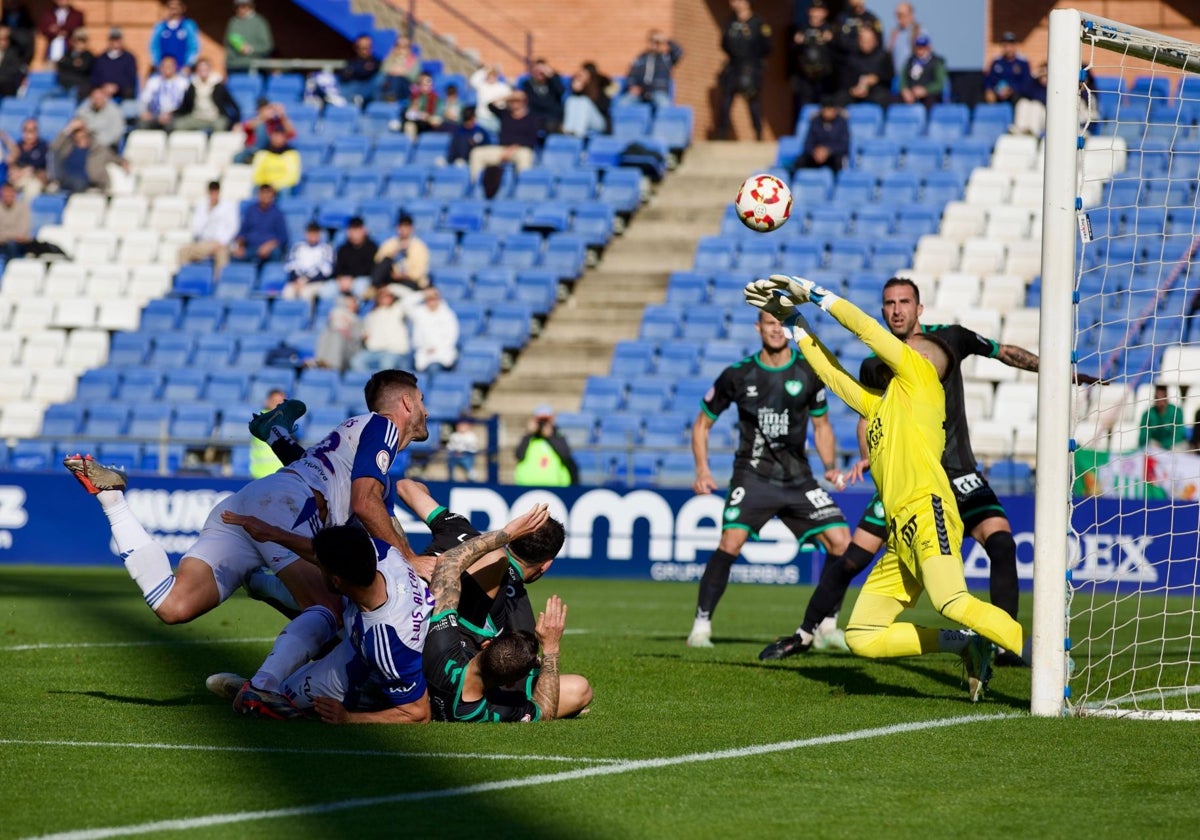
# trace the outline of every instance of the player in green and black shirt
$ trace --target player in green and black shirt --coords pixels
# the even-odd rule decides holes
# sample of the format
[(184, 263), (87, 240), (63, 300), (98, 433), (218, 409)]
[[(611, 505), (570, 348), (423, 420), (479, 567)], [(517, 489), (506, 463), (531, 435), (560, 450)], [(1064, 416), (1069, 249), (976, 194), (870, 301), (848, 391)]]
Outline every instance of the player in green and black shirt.
[[(790, 341), (780, 321), (763, 311), (756, 325), (762, 341), (762, 349), (724, 370), (704, 397), (692, 431), (692, 447), (696, 465), (695, 493), (709, 494), (718, 488), (708, 466), (708, 437), (717, 416), (734, 404), (738, 412), (739, 443), (723, 515), (720, 544), (708, 561), (700, 583), (697, 610), (688, 646), (711, 647), (711, 617), (728, 584), (731, 567), (748, 537), (754, 537), (771, 518), (778, 516), (801, 542), (817, 540), (826, 550), (828, 564), (839, 558), (850, 542), (850, 533), (841, 510), (813, 476), (806, 452), (807, 427), (811, 418), (815, 445), (830, 479), (839, 474), (835, 460), (835, 436), (828, 419), (824, 385)], [(829, 644), (845, 648), (837, 640), (835, 621), (831, 625)]]
[[(946, 398), (946, 447), (941, 460), (953, 487), (965, 531), (984, 547), (990, 561), (990, 599), (1014, 618), (1018, 616), (1019, 594), (1015, 543), (1007, 514), (984, 476), (979, 473), (969, 438), (960, 362), (971, 354), (997, 359), (1010, 367), (1037, 372), (1039, 356), (1018, 346), (996, 342), (960, 325), (921, 325), (918, 318), (923, 310), (917, 285), (908, 278), (891, 278), (884, 284), (882, 314), (892, 334), (906, 340), (916, 332), (931, 332), (949, 346), (959, 363), (944, 383)], [(852, 578), (868, 564), (886, 541), (886, 518), (876, 493), (857, 526), (853, 540), (839, 567), (827, 567), (806, 611), (805, 625), (813, 625), (838, 607)], [(859, 378), (867, 387), (883, 387), (886, 383), (886, 367), (872, 355), (863, 361)], [(997, 657), (997, 664), (1024, 665), (1017, 653), (1007, 652)], [(850, 481), (860, 479), (870, 463), (863, 458), (852, 469)], [(1076, 380), (1087, 385), (1097, 381), (1094, 377), (1079, 373)]]

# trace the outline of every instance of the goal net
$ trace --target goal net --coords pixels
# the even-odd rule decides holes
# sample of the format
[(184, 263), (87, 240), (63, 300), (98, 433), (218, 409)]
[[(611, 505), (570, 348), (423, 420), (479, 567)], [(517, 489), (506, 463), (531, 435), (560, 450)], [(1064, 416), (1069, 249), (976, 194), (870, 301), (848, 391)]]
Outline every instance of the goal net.
[[(1051, 12), (1044, 176), (1039, 405), (1063, 408), (1039, 414), (1035, 576), (1033, 713), (1043, 715), (1065, 714), (1200, 718), (1200, 603), (1197, 599), (1200, 486), (1200, 453), (1190, 448), (1192, 421), (1200, 404), (1200, 315), (1189, 308), (1200, 287), (1196, 186), (1200, 168), (1200, 46), (1068, 9)], [(1074, 387), (1072, 371), (1100, 376), (1104, 384)]]

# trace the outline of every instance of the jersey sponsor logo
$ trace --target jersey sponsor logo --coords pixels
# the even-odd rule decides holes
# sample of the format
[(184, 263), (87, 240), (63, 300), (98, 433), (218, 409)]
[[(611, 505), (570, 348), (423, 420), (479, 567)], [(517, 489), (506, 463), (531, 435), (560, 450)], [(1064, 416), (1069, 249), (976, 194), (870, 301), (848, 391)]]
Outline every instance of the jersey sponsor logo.
[(757, 415), (758, 428), (765, 440), (773, 440), (788, 437), (790, 426), (790, 413), (786, 411), (778, 412), (769, 408), (759, 408)]
[(873, 451), (878, 447), (882, 440), (883, 434), (882, 422), (879, 417), (875, 417), (868, 426), (866, 433), (868, 448)]
[(805, 494), (810, 504), (815, 508), (823, 508), (835, 505), (835, 503), (831, 496), (824, 489), (816, 488), (805, 492)]
[(912, 547), (917, 534), (917, 524), (915, 515), (907, 520), (899, 529), (899, 534), (906, 545)]
[(391, 460), (389, 453), (385, 450), (380, 450), (377, 454), (375, 458), (376, 465), (382, 473), (387, 473)]
[(965, 496), (983, 487), (983, 478), (977, 473), (971, 473), (956, 478), (952, 480), (952, 484), (956, 493), (961, 496)]
[(798, 380), (787, 380), (784, 384), (784, 388), (787, 394), (793, 397), (795, 397), (801, 393), (804, 384)]

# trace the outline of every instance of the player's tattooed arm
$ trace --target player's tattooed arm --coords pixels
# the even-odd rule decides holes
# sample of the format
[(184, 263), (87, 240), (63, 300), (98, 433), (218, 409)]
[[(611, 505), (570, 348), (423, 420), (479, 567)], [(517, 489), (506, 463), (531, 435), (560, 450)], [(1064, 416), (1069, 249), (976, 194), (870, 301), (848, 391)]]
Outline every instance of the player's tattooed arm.
[(541, 669), (532, 699), (539, 708), (543, 720), (554, 720), (557, 716), (559, 707), (560, 687), (559, 659), (561, 638), (564, 632), (567, 609), (557, 594), (548, 599), (545, 611), (539, 613), (535, 631), (542, 646)]
[(1001, 344), (997, 357), (1005, 365), (1023, 370), (1034, 372), (1038, 371), (1039, 359), (1038, 355), (1018, 346), (1009, 344)]
[(515, 539), (532, 533), (542, 526), (549, 517), (548, 507), (545, 503), (536, 505), (526, 513), (510, 522), (502, 529), (491, 531), (465, 541), (439, 556), (430, 581), (430, 591), (436, 602), (439, 611), (457, 609), (461, 593), (460, 579), (463, 571), (482, 556), (505, 545)]

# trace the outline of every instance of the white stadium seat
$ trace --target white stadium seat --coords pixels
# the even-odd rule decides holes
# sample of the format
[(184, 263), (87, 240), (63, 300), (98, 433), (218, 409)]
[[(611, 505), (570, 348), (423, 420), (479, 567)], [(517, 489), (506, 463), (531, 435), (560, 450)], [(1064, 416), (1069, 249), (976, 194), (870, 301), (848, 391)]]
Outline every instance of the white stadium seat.
[(140, 230), (123, 235), (117, 254), (117, 263), (127, 266), (153, 264), (158, 261), (161, 237), (157, 230)]
[(980, 302), (980, 307), (994, 310), (1003, 314), (1015, 308), (1024, 306), (1026, 295), (1026, 284), (1022, 278), (1011, 275), (994, 275), (984, 276), (982, 283)]
[(972, 447), (977, 457), (992, 460), (1010, 457), (1013, 451), (1014, 441), (1014, 433), (1011, 425), (993, 420), (984, 420), (972, 425), (971, 430)]
[(986, 219), (986, 209), (960, 201), (952, 201), (947, 203), (943, 213), (939, 233), (943, 237), (960, 243), (968, 238), (982, 234)]
[(123, 157), (135, 168), (162, 163), (165, 158), (167, 133), (156, 130), (133, 130), (127, 135), (123, 151)]
[(0, 369), (0, 405), (12, 401), (17, 401), (25, 399), (29, 392), (33, 375), (29, 369), (20, 367)]
[(76, 233), (95, 230), (101, 227), (107, 208), (108, 198), (102, 194), (96, 193), (74, 193), (68, 198), (62, 214), (62, 226)]
[(980, 293), (980, 279), (979, 275), (962, 272), (946, 272), (940, 278), (936, 293), (932, 299), (932, 303), (936, 308), (954, 310), (965, 309), (976, 306)]
[(963, 245), (961, 262), (959, 267), (961, 271), (980, 275), (996, 273), (1000, 272), (1004, 267), (1006, 255), (1006, 248), (1005, 243), (982, 237), (975, 237), (965, 241)]
[(207, 163), (218, 172), (223, 171), (225, 167), (232, 163), (234, 156), (245, 149), (245, 134), (240, 131), (229, 131), (227, 132), (213, 132), (209, 139), (207, 159)]
[(914, 270), (934, 274), (957, 270), (960, 259), (960, 245), (956, 242), (936, 235), (928, 234), (920, 237), (914, 257), (913, 266)]
[(52, 322), (53, 326), (66, 329), (81, 328), (90, 328), (95, 325), (97, 310), (97, 303), (93, 300), (81, 297), (59, 300), (56, 305), (54, 318)]
[(16, 334), (27, 335), (47, 328), (53, 319), (55, 302), (50, 300), (37, 298), (17, 300), (9, 325), (9, 330)]
[[(149, 219), (149, 227), (154, 230), (163, 231), (183, 229), (190, 229), (191, 203), (185, 197), (174, 195), (161, 195), (154, 198)], [(182, 180), (179, 188), (183, 188)]]
[(986, 238), (1009, 242), (1025, 239), (1029, 237), (1032, 215), (1029, 208), (1017, 207), (998, 207), (990, 208), (987, 212), (987, 221), (984, 234)]
[(86, 268), (81, 264), (59, 261), (51, 265), (43, 284), (42, 296), (52, 300), (62, 300), (76, 298), (81, 294), (86, 276)]
[(19, 335), (6, 331), (0, 331), (0, 368), (6, 367), (12, 364), (18, 356), (23, 342), (23, 337)]
[(0, 410), (0, 438), (8, 437), (21, 438), (34, 437), (40, 432), (44, 407), (41, 403), (21, 400), (5, 402)]
[(1037, 308), (1027, 307), (1022, 307), (1006, 313), (1001, 333), (1001, 343), (1013, 344), (1030, 349), (1038, 347), (1040, 329), (1040, 312)]
[(39, 296), (44, 285), (45, 265), (41, 261), (28, 259), (18, 259), (9, 262), (5, 267), (3, 277), (0, 281), (0, 297), (14, 300), (25, 299)]
[(973, 170), (966, 188), (965, 199), (967, 203), (978, 205), (985, 208), (1007, 204), (1012, 187), (1012, 176), (1008, 173), (982, 168)]
[(239, 164), (230, 164), (224, 171), (220, 179), (221, 183), (221, 194), (223, 199), (230, 201), (239, 201), (249, 198), (253, 191), (253, 183), (252, 166)]
[(126, 291), (126, 297), (145, 303), (154, 298), (162, 297), (172, 288), (173, 269), (163, 264), (139, 266), (133, 267)]
[(1002, 413), (1005, 418), (1010, 418), (1015, 421), (1034, 420), (1037, 415), (1037, 387), (1036, 383), (1010, 381), (1000, 383), (996, 386), (995, 397), (995, 403), (1002, 407)]
[(995, 383), (1015, 381), (1018, 377), (1017, 370), (994, 358), (989, 358), (978, 356), (972, 356), (963, 361), (963, 377), (976, 381), (982, 381)]
[(178, 179), (178, 173), (175, 167), (169, 164), (145, 166), (137, 171), (137, 180), (135, 191), (143, 196), (151, 198), (157, 196), (175, 193)]
[(107, 361), (110, 341), (110, 337), (107, 331), (102, 329), (73, 329), (68, 335), (62, 361), (63, 367), (70, 371), (77, 372), (101, 366)]
[(107, 230), (93, 230), (79, 235), (76, 244), (77, 259), (88, 262), (99, 261), (107, 262), (115, 258), (118, 239), (116, 234)]
[(1041, 274), (1041, 258), (1042, 244), (1039, 238), (1019, 241), (1010, 243), (1003, 269), (1004, 273), (1031, 280)]
[(27, 335), (23, 347), (19, 364), (30, 370), (37, 370), (55, 368), (60, 364), (66, 341), (66, 331), (58, 329), (45, 329)]
[(95, 325), (100, 329), (116, 331), (136, 331), (140, 324), (140, 313), (144, 303), (141, 299), (124, 298), (120, 299), (100, 301)]
[(129, 279), (129, 270), (126, 266), (105, 264), (92, 266), (88, 270), (88, 275), (83, 286), (83, 296), (96, 301), (105, 301), (123, 296)]
[(72, 367), (68, 366), (61, 369), (48, 369), (38, 371), (34, 378), (30, 393), (30, 400), (44, 405), (66, 402), (74, 398), (78, 379), (78, 373), (85, 368)]
[(71, 258), (75, 255), (76, 242), (77, 234), (60, 225), (43, 225), (38, 231), (37, 236), (38, 240), (56, 245), (60, 248)]
[(104, 228), (120, 234), (140, 230), (145, 226), (149, 203), (146, 197), (142, 195), (115, 196), (110, 204), (104, 223)]
[(166, 161), (177, 167), (204, 161), (207, 155), (208, 137), (203, 131), (180, 130), (172, 132), (168, 138), (166, 154)]

